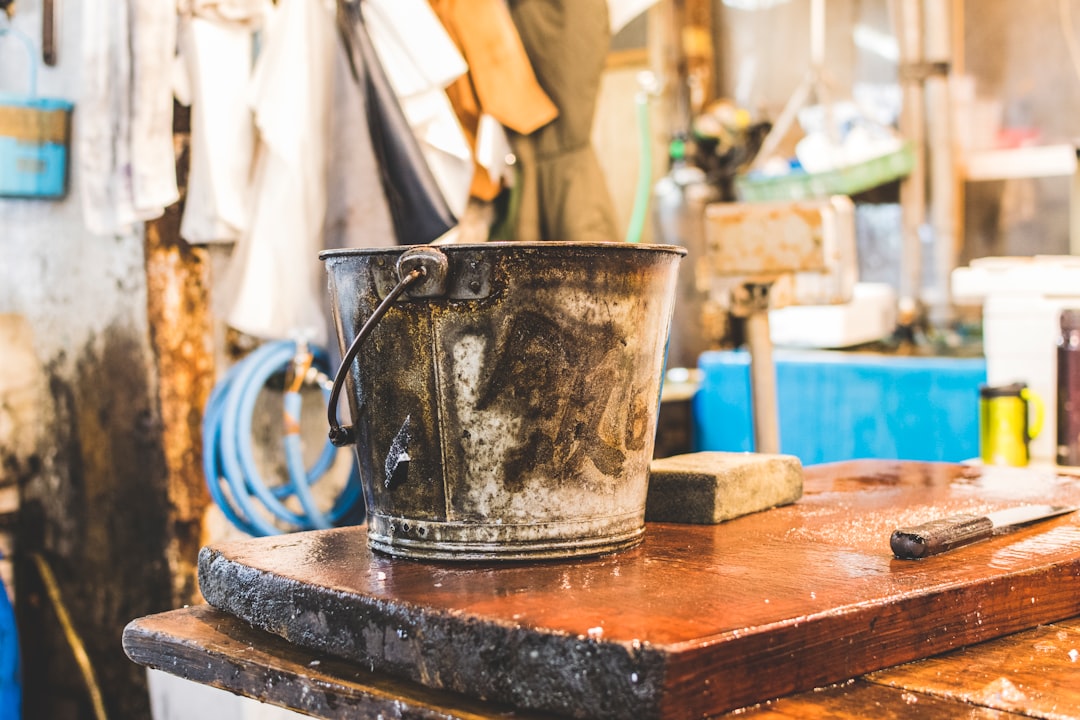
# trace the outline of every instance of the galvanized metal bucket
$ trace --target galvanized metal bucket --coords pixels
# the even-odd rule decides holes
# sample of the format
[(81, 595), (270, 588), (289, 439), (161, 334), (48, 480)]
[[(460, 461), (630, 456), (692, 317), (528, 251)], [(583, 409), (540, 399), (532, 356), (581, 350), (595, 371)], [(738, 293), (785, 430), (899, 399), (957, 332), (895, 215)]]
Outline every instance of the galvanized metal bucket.
[[(431, 246), (324, 251), (342, 359), (329, 409), (332, 440), (341, 445), (355, 443), (367, 502), (370, 545), (377, 550), (408, 557), (471, 560), (569, 557), (610, 551), (636, 544), (643, 534), (649, 462), (652, 455), (665, 353), (682, 247), (612, 243), (550, 242)], [(341, 427), (337, 420), (337, 395), (347, 376), (352, 427)]]

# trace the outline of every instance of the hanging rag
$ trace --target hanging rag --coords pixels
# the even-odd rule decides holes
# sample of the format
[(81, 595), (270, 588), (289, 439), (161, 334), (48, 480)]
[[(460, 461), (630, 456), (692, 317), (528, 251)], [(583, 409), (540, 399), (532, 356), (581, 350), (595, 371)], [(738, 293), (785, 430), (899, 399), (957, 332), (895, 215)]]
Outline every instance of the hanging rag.
[(363, 91), (353, 73), (344, 43), (340, 37), (335, 44), (334, 88), (331, 112), (331, 151), (328, 160), (327, 207), (325, 220), (324, 243), (326, 248), (369, 247), (393, 246), (397, 244), (392, 218), (380, 178), (380, 171), (368, 127), (366, 103)]
[(173, 140), (173, 98), (168, 86), (172, 73), (177, 40), (177, 18), (172, 4), (151, 0), (139, 0), (130, 4), (132, 15), (132, 96), (131, 147), (133, 204), (137, 212), (154, 217), (160, 216), (165, 208), (179, 200), (175, 169), (176, 158)]
[(397, 244), (424, 244), (435, 240), (455, 226), (456, 220), (427, 163), (376, 54), (358, 2), (347, 0), (339, 0), (339, 21), (342, 33), (347, 42), (352, 69), (364, 95), (368, 127), (380, 170), (380, 175), (393, 220)]
[(633, 20), (658, 2), (658, 0), (607, 0), (610, 28), (610, 34), (614, 36)]
[(476, 157), (470, 193), (472, 197), (485, 201), (493, 201), (512, 176), (507, 165), (510, 148), (503, 126), (522, 134), (529, 134), (556, 118), (559, 110), (540, 86), (504, 0), (431, 0), (431, 5), (464, 56), (470, 71), (447, 88), (447, 93)]
[(509, 0), (510, 11), (538, 79), (559, 110), (559, 118), (530, 134), (512, 133), (511, 139), (519, 165), (520, 201), (514, 237), (519, 240), (611, 241), (618, 239), (614, 210), (603, 172), (590, 141), (600, 81), (610, 43), (610, 32), (606, 0)]
[(246, 96), (253, 72), (254, 34), (262, 25), (270, 6), (268, 0), (194, 0), (181, 7), (180, 53), (178, 57), (175, 90), (178, 101), (191, 107), (191, 155), (186, 200), (180, 231), (182, 237), (190, 243), (236, 242), (247, 227), (255, 140), (254, 118)]
[(176, 17), (174, 5), (156, 0), (134, 0), (126, 3), (109, 0), (87, 0), (82, 5), (82, 85), (76, 129), (76, 167), (85, 223), (92, 233), (106, 235), (131, 233), (136, 223), (162, 216), (164, 208), (178, 200), (173, 143), (173, 107), (170, 81), (176, 44)]
[(280, 0), (265, 26), (264, 43), (256, 65), (250, 95), (258, 134), (250, 220), (234, 250), (220, 295), (225, 321), (234, 328), (263, 339), (294, 339), (301, 336), (316, 344), (325, 344), (324, 281), (317, 256), (323, 245), (323, 222), (326, 209), (326, 176), (335, 39), (334, 23), (322, 0)]
[(209, 20), (214, 20), (230, 23), (261, 25), (270, 3), (266, 0), (176, 0), (177, 13), (182, 17), (196, 16)]
[(473, 164), (470, 146), (444, 90), (468, 70), (464, 60), (426, 0), (364, 0), (362, 10), (371, 41), (434, 177), (455, 216), (461, 217), (468, 200)]

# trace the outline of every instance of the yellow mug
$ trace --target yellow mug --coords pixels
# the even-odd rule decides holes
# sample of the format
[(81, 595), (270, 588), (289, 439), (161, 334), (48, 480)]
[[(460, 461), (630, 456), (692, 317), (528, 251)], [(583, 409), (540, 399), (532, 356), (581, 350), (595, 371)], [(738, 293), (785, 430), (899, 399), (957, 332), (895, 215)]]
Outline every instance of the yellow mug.
[[(1030, 462), (1029, 442), (1038, 435), (1042, 428), (1045, 410), (1042, 400), (1021, 381), (1007, 386), (980, 386), (980, 456), (984, 464), (1020, 466), (1025, 466)], [(1034, 419), (1029, 424), (1029, 406), (1034, 412)]]

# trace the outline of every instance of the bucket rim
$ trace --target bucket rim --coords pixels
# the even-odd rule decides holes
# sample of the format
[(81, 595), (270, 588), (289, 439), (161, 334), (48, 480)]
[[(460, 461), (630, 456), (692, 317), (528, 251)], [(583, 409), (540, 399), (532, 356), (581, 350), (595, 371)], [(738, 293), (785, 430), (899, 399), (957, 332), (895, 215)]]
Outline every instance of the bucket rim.
[(631, 252), (667, 252), (682, 256), (687, 255), (687, 249), (681, 246), (668, 244), (630, 243), (618, 241), (494, 241), (481, 243), (401, 245), (386, 247), (364, 248), (345, 248), (324, 250), (319, 253), (319, 260), (359, 256), (386, 255), (396, 255), (413, 248), (428, 247), (450, 252), (465, 252), (504, 248), (529, 249), (567, 248), (580, 249), (614, 249)]

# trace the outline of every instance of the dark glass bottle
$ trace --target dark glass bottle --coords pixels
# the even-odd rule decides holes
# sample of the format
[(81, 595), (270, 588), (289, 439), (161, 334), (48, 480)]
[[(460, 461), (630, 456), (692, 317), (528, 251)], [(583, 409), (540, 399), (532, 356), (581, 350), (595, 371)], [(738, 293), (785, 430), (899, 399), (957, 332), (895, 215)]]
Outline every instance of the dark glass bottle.
[(1061, 312), (1060, 319), (1061, 334), (1057, 344), (1057, 461), (1058, 465), (1080, 466), (1080, 309), (1066, 309)]

